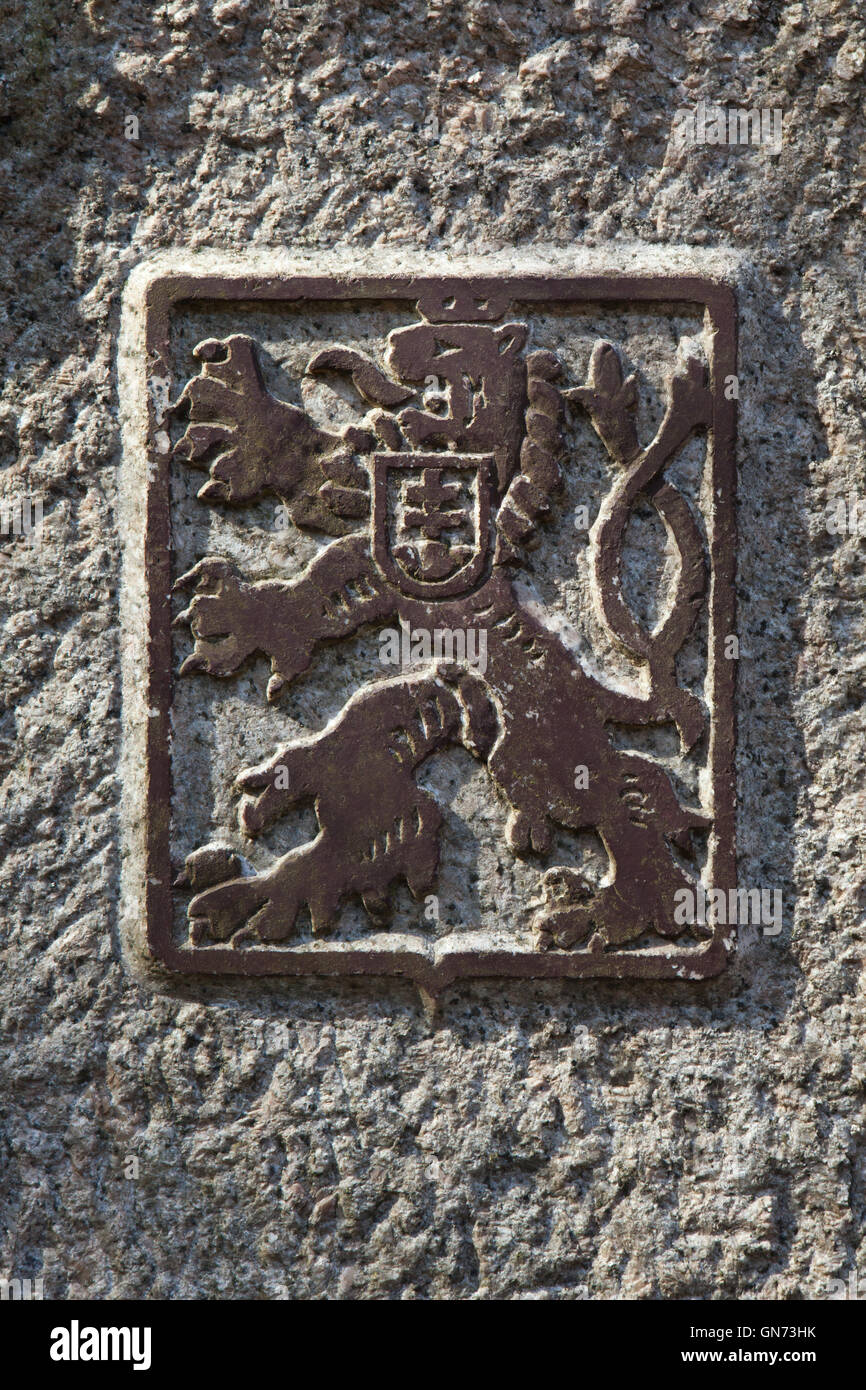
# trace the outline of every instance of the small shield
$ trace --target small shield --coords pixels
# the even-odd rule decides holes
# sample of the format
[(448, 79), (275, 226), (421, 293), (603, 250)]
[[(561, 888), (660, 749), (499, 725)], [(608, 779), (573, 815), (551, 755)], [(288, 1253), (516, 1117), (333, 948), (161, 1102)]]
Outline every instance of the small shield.
[(382, 573), (405, 595), (425, 599), (444, 599), (463, 594), (474, 586), (485, 568), (490, 539), (490, 482), (494, 460), (493, 454), (479, 454), (394, 452), (372, 454), (373, 554)]

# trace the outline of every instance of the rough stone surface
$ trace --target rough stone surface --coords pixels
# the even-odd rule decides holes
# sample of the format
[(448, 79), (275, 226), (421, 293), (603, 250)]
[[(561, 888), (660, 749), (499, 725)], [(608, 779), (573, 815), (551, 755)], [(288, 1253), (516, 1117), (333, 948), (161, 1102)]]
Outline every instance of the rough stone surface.
[[(180, 3), (150, 6), (11, 2), (4, 26), (0, 108), (4, 209), (0, 497), (42, 496), (46, 518), (40, 547), (3, 540), (0, 752), (2, 1084), (0, 1274), (44, 1278), (48, 1297), (825, 1298), (828, 1278), (865, 1270), (863, 1096), (863, 608), (862, 539), (826, 531), (827, 503), (862, 491), (864, 24), (851, 1), (792, 5), (708, 0), (699, 15), (684, 3), (372, 4)], [(430, 1019), (409, 987), (323, 984), (148, 988), (128, 971), (119, 940), (118, 334), (122, 288), (141, 259), (168, 249), (445, 253), (598, 247), (613, 259), (637, 242), (738, 251), (750, 269), (742, 271), (739, 842), (741, 883), (783, 890), (784, 931), (749, 942), (730, 974), (706, 985), (461, 985)], [(783, 109), (783, 149), (674, 146), (672, 118), (699, 100)], [(139, 118), (139, 140), (124, 138), (128, 115)]]

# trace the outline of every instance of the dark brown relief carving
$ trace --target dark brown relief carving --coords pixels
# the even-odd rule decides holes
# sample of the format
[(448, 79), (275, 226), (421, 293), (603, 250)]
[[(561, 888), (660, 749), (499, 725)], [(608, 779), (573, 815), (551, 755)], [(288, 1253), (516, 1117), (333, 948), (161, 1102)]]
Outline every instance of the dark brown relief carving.
[[(230, 681), (256, 653), (271, 661), (267, 700), (276, 704), (324, 648), (371, 626), (486, 633), (485, 667), (449, 657), (362, 685), (324, 731), (276, 747), (271, 758), (237, 777), (239, 827), (251, 842), (301, 802), (314, 805), (315, 837), (256, 874), (243, 873), (238, 853), (206, 844), (188, 856), (173, 891), (188, 895), (186, 940), (173, 935), (168, 897), (155, 894), (149, 906), (151, 946), (174, 969), (237, 972), (407, 973), (433, 991), (459, 975), (707, 975), (723, 966), (725, 944), (713, 926), (685, 923), (676, 906), (699, 880), (695, 838), (709, 835), (711, 880), (724, 888), (733, 885), (732, 672), (721, 666), (721, 641), (733, 627), (733, 419), (719, 385), (734, 359), (732, 303), (725, 288), (699, 281), (504, 280), (396, 281), (353, 284), (352, 296), (388, 296), (413, 306), (417, 321), (391, 331), (374, 357), (338, 342), (311, 357), (306, 374), (337, 373), (351, 381), (362, 400), (358, 422), (333, 433), (266, 389), (254, 338), (241, 332), (197, 344), (198, 371), (179, 392), (173, 412), (183, 432), (153, 485), (149, 544), (166, 535), (168, 466), (203, 469), (200, 505), (225, 509), (243, 526), (243, 506), (269, 493), (281, 501), (296, 528), (334, 537), (298, 577), (250, 581), (221, 555), (205, 555), (174, 583), (188, 602), (174, 621), (193, 641), (178, 679)], [(533, 945), (514, 952), (479, 943), (441, 955), (340, 942), (338, 915), (347, 898), (362, 901), (372, 939), (387, 933), (393, 884), (404, 882), (416, 900), (436, 891), (442, 812), (416, 778), (422, 764), (450, 745), (464, 747), (483, 765), (506, 813), (507, 851), (537, 865), (539, 892), (525, 907)], [(557, 631), (520, 600), (514, 582), (544, 527), (566, 471), (577, 466), (564, 445), (564, 427), (580, 417), (591, 423), (612, 475), (590, 536), (591, 583), (598, 619), (645, 673), (644, 695), (623, 695), (590, 673)], [(715, 336), (710, 365), (692, 352), (668, 375), (664, 416), (652, 440), (638, 438), (637, 384), (611, 341), (594, 344), (584, 382), (573, 381), (556, 353), (532, 347), (532, 315), (518, 306), (546, 299), (555, 303), (685, 301), (702, 306)], [(667, 609), (651, 632), (629, 607), (620, 577), (626, 529), (640, 499), (654, 507), (676, 546), (679, 567)], [(611, 730), (622, 725), (676, 727), (684, 751), (695, 748), (708, 728), (712, 805), (686, 804), (661, 761), (617, 745)], [(184, 298), (256, 298), (255, 281), (160, 281), (151, 294), (151, 351), (165, 362), (172, 305)], [(715, 579), (706, 703), (679, 683), (676, 658), (708, 599), (709, 575)], [(550, 859), (556, 831), (596, 830), (610, 861), (601, 885)], [(709, 513), (702, 518), (665, 470), (693, 436), (707, 439)], [(155, 743), (152, 796), (168, 796), (167, 758)], [(152, 855), (168, 855), (164, 808), (153, 812)], [(293, 947), (308, 922), (329, 950)], [(154, 678), (163, 713), (171, 703), (168, 671)]]

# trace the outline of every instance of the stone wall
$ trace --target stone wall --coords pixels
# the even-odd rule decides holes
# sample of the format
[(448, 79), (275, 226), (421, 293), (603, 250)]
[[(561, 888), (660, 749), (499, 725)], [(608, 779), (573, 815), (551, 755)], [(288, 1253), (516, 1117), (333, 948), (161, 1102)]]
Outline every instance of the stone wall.
[[(833, 1280), (866, 1270), (862, 1088), (864, 580), (858, 528), (827, 529), (828, 507), (863, 494), (863, 23), (856, 3), (729, 0), (599, 3), (274, 3), (192, 0), (156, 6), (11, 0), (2, 33), (3, 288), (0, 501), (32, 496), (44, 505), (40, 537), (5, 536), (0, 547), (0, 938), (2, 942), (0, 1274), (44, 1279), (46, 1296), (194, 1298), (826, 1298)], [(782, 890), (783, 930), (746, 937), (727, 972), (712, 981), (473, 982), (452, 987), (431, 1010), (408, 983), (319, 981), (165, 982), (135, 968), (122, 933), (122, 768), (119, 334), (124, 290), (135, 267), (158, 255), (372, 263), (498, 257), (563, 265), (589, 255), (615, 269), (653, 262), (676, 267), (682, 246), (730, 263), (740, 305), (738, 836), (741, 883)], [(689, 144), (676, 139), (677, 113), (704, 102), (782, 112), (780, 144)]]

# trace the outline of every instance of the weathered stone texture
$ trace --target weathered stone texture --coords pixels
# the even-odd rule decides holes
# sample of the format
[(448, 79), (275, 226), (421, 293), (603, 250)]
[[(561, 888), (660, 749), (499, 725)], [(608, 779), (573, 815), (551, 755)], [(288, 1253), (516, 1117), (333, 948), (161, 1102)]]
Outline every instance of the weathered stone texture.
[[(827, 1278), (866, 1270), (863, 1081), (864, 588), (861, 537), (826, 532), (827, 502), (863, 490), (864, 27), (857, 3), (727, 0), (602, 3), (263, 4), (253, 0), (142, 5), (11, 0), (4, 20), (0, 124), (3, 185), (0, 494), (44, 497), (42, 548), (4, 540), (0, 557), (0, 1019), (2, 1074), (0, 1274), (43, 1277), (49, 1297), (826, 1297)], [(636, 244), (714, 248), (742, 254), (739, 856), (743, 884), (782, 888), (786, 909), (782, 934), (747, 942), (730, 974), (708, 984), (461, 985), (430, 1020), (409, 987), (341, 984), (149, 987), (129, 974), (118, 936), (120, 745), (117, 341), (123, 285), (141, 259), (169, 249), (413, 254), (602, 249), (613, 265)], [(783, 149), (674, 146), (673, 115), (699, 100), (783, 109)]]

